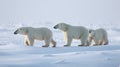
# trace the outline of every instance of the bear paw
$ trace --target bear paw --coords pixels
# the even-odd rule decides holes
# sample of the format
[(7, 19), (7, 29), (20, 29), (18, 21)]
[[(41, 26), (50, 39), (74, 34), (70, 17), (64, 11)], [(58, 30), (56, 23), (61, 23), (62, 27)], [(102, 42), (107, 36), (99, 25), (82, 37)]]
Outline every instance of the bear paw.
[(67, 47), (71, 45), (69, 45), (64, 45), (64, 47)]
[(56, 45), (51, 46), (54, 47), (56, 47)]
[(81, 45), (77, 45), (80, 46), (84, 46), (82, 43)]
[(108, 45), (108, 42), (107, 42), (103, 45)]
[(93, 44), (93, 46), (99, 46), (97, 44)]
[(41, 47), (48, 47), (48, 45), (44, 45)]

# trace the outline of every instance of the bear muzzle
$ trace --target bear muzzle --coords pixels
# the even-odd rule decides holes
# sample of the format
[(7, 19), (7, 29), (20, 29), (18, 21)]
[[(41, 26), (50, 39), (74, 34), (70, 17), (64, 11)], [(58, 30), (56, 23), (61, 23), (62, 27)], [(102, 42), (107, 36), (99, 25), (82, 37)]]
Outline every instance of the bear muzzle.
[(18, 31), (17, 29), (14, 33), (15, 34), (19, 34), (17, 33)]
[(57, 29), (58, 27), (58, 25), (56, 25), (52, 28)]

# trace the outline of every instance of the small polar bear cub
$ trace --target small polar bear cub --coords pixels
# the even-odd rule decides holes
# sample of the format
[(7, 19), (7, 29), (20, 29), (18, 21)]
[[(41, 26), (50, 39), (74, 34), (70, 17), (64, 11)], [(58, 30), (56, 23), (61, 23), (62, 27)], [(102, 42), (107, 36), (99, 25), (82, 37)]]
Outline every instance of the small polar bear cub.
[(44, 28), (39, 28), (25, 27), (20, 27), (22, 28), (18, 28), (14, 33), (15, 34), (21, 34), (25, 36), (25, 42), (27, 46), (33, 46), (35, 38), (37, 40), (44, 40), (45, 41), (45, 45), (41, 46), (44, 47), (48, 47), (51, 42), (53, 45), (53, 47), (56, 47), (56, 42), (53, 40), (52, 35), (53, 37), (52, 31), (47, 28), (42, 27)]
[(105, 30), (101, 28), (100, 29), (92, 30), (93, 29), (89, 30), (90, 36), (89, 34), (89, 38), (88, 41), (90, 46), (92, 40), (96, 43), (92, 45), (94, 45), (95, 46), (104, 44), (105, 45), (109, 44), (108, 43), (108, 38), (106, 30)]
[(63, 46), (70, 46), (72, 41), (72, 39), (77, 39), (81, 40), (81, 44), (77, 46), (88, 46), (86, 45), (89, 33), (89, 32), (85, 27), (79, 26), (74, 26), (64, 23), (60, 23), (56, 25), (55, 24), (54, 29), (59, 29), (63, 31), (64, 32), (65, 42), (66, 40), (66, 45)]

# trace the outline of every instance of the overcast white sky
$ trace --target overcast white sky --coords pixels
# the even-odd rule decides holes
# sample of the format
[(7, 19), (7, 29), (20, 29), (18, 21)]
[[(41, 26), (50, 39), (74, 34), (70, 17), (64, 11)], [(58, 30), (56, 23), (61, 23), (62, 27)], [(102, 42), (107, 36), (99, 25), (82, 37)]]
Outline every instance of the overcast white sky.
[(108, 23), (110, 22), (115, 23), (119, 23), (120, 21), (120, 0), (0, 0), (0, 23), (18, 23), (41, 22), (61, 22), (59, 21), (67, 22), (71, 22), (92, 23), (94, 22), (99, 23), (104, 22)]

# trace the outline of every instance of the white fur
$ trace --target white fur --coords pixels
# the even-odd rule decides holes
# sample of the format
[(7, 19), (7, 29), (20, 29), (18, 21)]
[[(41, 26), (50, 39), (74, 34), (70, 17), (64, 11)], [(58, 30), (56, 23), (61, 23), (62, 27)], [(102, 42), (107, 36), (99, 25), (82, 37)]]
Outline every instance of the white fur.
[(88, 31), (85, 27), (79, 26), (73, 26), (68, 24), (62, 23), (60, 23), (54, 26), (55, 29), (59, 29), (63, 31), (64, 33), (64, 37), (66, 38), (65, 42), (66, 40), (66, 45), (64, 46), (70, 46), (72, 41), (72, 39), (77, 39), (81, 40), (81, 45), (79, 45), (79, 46), (83, 45), (82, 46), (86, 44), (88, 36)]
[(100, 28), (101, 29), (91, 30), (89, 37), (89, 42), (91, 45), (91, 42), (93, 39), (95, 43), (94, 46), (99, 45), (103, 45), (101, 44), (107, 45), (108, 43), (108, 38), (107, 33), (104, 29)]
[(48, 47), (50, 43), (50, 41), (53, 45), (54, 48), (56, 46), (56, 42), (53, 40), (52, 35), (53, 37), (52, 31), (47, 28), (38, 28), (26, 27), (22, 27), (18, 29), (13, 33), (18, 34), (26, 35), (25, 36), (25, 43), (29, 46), (33, 46), (35, 38), (37, 40), (44, 40), (45, 41), (45, 45), (42, 47)]

